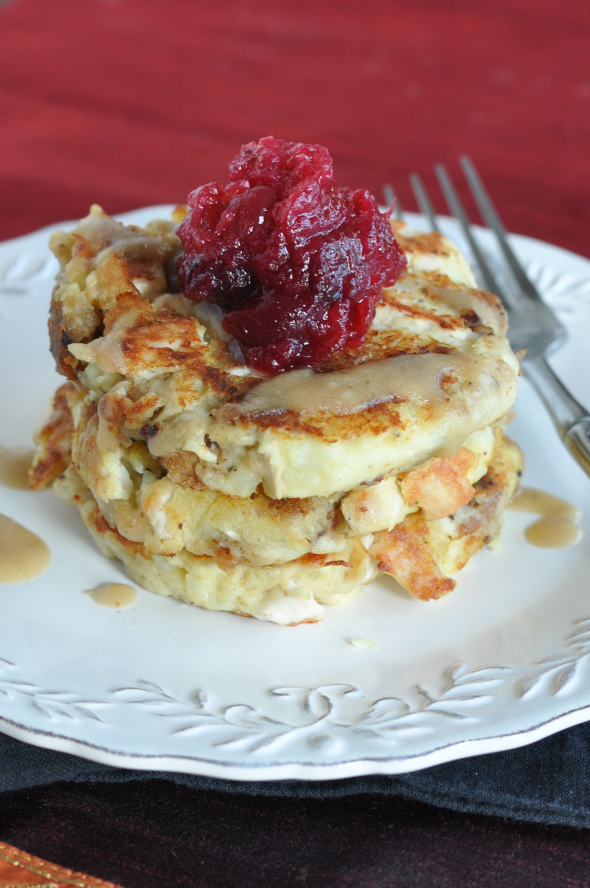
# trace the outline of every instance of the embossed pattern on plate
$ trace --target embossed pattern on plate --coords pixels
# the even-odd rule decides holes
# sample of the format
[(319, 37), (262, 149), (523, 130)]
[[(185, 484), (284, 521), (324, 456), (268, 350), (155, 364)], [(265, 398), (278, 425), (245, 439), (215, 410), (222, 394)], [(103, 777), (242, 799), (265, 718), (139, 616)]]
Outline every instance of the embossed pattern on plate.
[[(560, 444), (533, 391), (523, 382), (511, 433), (528, 455), (525, 483), (563, 496), (583, 508), (586, 537), (572, 550), (538, 550), (525, 543), (523, 530), (532, 517), (511, 511), (506, 517), (502, 553), (482, 552), (458, 577), (458, 589), (444, 600), (427, 604), (416, 601), (387, 579), (379, 580), (346, 607), (328, 608), (324, 624), (285, 628), (220, 613), (207, 612), (141, 591), (136, 604), (121, 611), (100, 608), (81, 590), (123, 579), (122, 569), (96, 552), (75, 512), (51, 495), (0, 488), (0, 510), (45, 538), (54, 555), (49, 572), (28, 584), (0, 587), (0, 729), (15, 737), (110, 764), (158, 770), (175, 770), (236, 779), (333, 778), (373, 772), (400, 773), (469, 755), (514, 747), (590, 718), (590, 600), (587, 593), (590, 562), (590, 484)], [(0, 245), (0, 445), (28, 445), (35, 421), (58, 382), (48, 351), (45, 319), (56, 265), (46, 250), (49, 229)], [(589, 402), (590, 262), (556, 247), (514, 235), (513, 242), (538, 287), (570, 330), (570, 342), (551, 360), (580, 400)], [(140, 224), (168, 207), (127, 213), (125, 219)], [(378, 650), (351, 646), (354, 636), (376, 641)], [(447, 231), (461, 241), (449, 219)], [(493, 256), (493, 240), (484, 243)]]

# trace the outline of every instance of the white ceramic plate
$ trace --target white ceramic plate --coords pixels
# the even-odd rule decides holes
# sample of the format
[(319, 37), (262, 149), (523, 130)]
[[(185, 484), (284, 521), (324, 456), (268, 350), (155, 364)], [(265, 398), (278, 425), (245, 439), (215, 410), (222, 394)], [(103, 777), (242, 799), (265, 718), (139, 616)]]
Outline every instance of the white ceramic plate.
[[(572, 550), (541, 550), (528, 545), (522, 532), (532, 516), (510, 511), (506, 516), (502, 552), (480, 552), (458, 577), (458, 589), (438, 602), (421, 603), (384, 578), (348, 605), (328, 609), (324, 623), (290, 628), (202, 610), (140, 590), (135, 605), (119, 611), (100, 607), (81, 591), (105, 582), (126, 581), (121, 568), (98, 553), (75, 512), (50, 492), (39, 494), (0, 488), (0, 510), (39, 534), (50, 546), (54, 556), (47, 574), (27, 584), (0, 587), (0, 730), (28, 742), (122, 767), (178, 771), (235, 779), (338, 778), (370, 773), (402, 773), (467, 756), (521, 746), (590, 717), (590, 482), (563, 448), (535, 394), (523, 380), (511, 433), (528, 455), (525, 483), (560, 495), (583, 508), (586, 537)], [(47, 230), (0, 245), (0, 445), (28, 445), (35, 421), (59, 382), (47, 347), (46, 320), (55, 265), (46, 248)], [(571, 332), (568, 344), (554, 356), (553, 365), (580, 400), (590, 405), (590, 261), (550, 245), (515, 235), (513, 243), (541, 290)], [(170, 208), (152, 208), (125, 215), (124, 220), (140, 224)], [(376, 641), (379, 650), (352, 647), (351, 636)], [(494, 254), (493, 240), (484, 232), (484, 246)]]

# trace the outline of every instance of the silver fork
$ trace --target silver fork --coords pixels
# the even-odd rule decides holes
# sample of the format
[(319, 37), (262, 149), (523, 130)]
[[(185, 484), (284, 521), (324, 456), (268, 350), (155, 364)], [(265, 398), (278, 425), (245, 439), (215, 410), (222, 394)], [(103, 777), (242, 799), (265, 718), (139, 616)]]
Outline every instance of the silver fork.
[[(472, 195), (484, 220), (494, 233), (515, 284), (514, 290), (510, 291), (499, 284), (475, 237), (464, 207), (444, 166), (436, 165), (435, 172), (451, 213), (459, 223), (472, 251), (486, 288), (500, 297), (509, 316), (509, 338), (514, 351), (527, 350), (522, 367), (525, 376), (533, 386), (544, 404), (564, 444), (586, 473), (590, 476), (590, 413), (571, 394), (557, 377), (546, 360), (546, 355), (564, 343), (567, 337), (566, 330), (543, 300), (529, 279), (507, 240), (506, 231), (471, 161), (466, 157), (461, 157), (460, 162)], [(423, 183), (419, 176), (413, 173), (409, 178), (420, 210), (428, 218), (433, 231), (440, 231), (436, 215)]]

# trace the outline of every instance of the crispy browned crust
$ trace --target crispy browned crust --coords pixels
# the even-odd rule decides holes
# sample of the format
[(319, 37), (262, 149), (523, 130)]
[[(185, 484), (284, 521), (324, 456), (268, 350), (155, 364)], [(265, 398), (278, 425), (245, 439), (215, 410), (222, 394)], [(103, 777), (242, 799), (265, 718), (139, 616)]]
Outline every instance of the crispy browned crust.
[(432, 254), (444, 257), (448, 257), (449, 253), (444, 240), (440, 233), (436, 232), (425, 232), (410, 238), (404, 236), (403, 231), (406, 227), (404, 223), (394, 219), (390, 219), (390, 224), (394, 234), (400, 246), (406, 253), (415, 251)]
[(389, 531), (383, 531), (378, 534), (378, 541), (372, 552), (378, 560), (379, 570), (392, 576), (405, 588), (421, 600), (437, 599), (455, 589), (456, 581), (443, 576), (428, 544), (429, 530), (426, 520), (421, 513), (415, 513), (406, 517), (404, 521)]
[[(180, 243), (175, 235), (165, 230), (150, 235), (136, 227), (119, 225), (99, 210), (93, 216), (93, 220), (107, 220), (108, 225), (94, 226), (91, 238), (86, 238), (80, 229), (72, 233), (56, 232), (49, 243), (63, 266), (52, 295), (49, 321), (50, 347), (59, 372), (74, 380), (85, 365), (76, 360), (68, 350), (71, 343), (86, 343), (103, 334), (107, 311), (128, 295), (144, 303), (136, 284), (148, 284), (165, 277), (167, 269), (175, 275), (173, 258), (180, 248)], [(98, 256), (107, 246), (115, 249), (106, 262), (97, 264), (96, 273), (98, 289), (102, 294), (102, 301), (98, 302), (86, 297), (87, 278)], [(116, 243), (117, 234), (121, 243)], [(168, 291), (175, 291), (170, 285)]]
[[(380, 532), (372, 549), (380, 570), (393, 576), (403, 587), (422, 600), (436, 599), (452, 590), (456, 585), (454, 581), (444, 576), (439, 567), (436, 555), (441, 541), (437, 536), (437, 522), (427, 521), (421, 511), (410, 515), (392, 530)], [(458, 510), (454, 517), (458, 537), (461, 541), (461, 557), (453, 566), (455, 571), (462, 569), (476, 551), (492, 542), (499, 532), (504, 511), (518, 487), (523, 468), (523, 456), (518, 445), (504, 436), (486, 474), (474, 485), (475, 493), (469, 503)]]
[(260, 491), (259, 495), (264, 498), (266, 508), (275, 513), (278, 517), (283, 518), (304, 514), (308, 507), (308, 500), (297, 498), (272, 499)]
[[(464, 328), (466, 326), (473, 327), (473, 313), (466, 314), (466, 318), (449, 314), (440, 314), (415, 305), (408, 305), (398, 299), (395, 298), (395, 290), (391, 289), (385, 289), (383, 293), (382, 302), (388, 306), (394, 308), (403, 315), (422, 319), (434, 322), (444, 329), (451, 329), (456, 330)], [(480, 322), (479, 316), (475, 315), (475, 325)]]
[(198, 461), (196, 455), (188, 451), (181, 450), (173, 453), (167, 457), (160, 457), (159, 461), (166, 471), (169, 478), (180, 486), (197, 490), (204, 490), (205, 486), (199, 479), (195, 472), (195, 467)]
[(452, 354), (456, 349), (435, 340), (424, 341), (424, 337), (395, 331), (378, 330), (369, 329), (362, 347), (343, 349), (335, 353), (328, 359), (316, 365), (313, 370), (321, 373), (344, 369), (369, 361), (375, 361), (390, 357), (408, 355), (432, 353), (437, 354)]
[[(104, 517), (95, 503), (91, 509), (86, 512), (88, 521), (88, 515), (93, 530), (102, 535), (112, 535), (114, 539), (130, 553), (136, 555), (140, 555), (144, 558), (150, 557), (142, 543), (134, 542), (121, 535), (117, 528), (111, 526)], [(191, 556), (197, 558), (215, 562), (220, 568), (226, 572), (241, 564), (247, 564), (245, 559), (237, 557), (228, 549), (218, 545), (213, 545), (214, 555)], [(321, 554), (308, 553), (290, 562), (294, 564), (299, 564), (304, 567), (344, 566), (350, 568), (353, 566), (348, 562), (338, 560), (327, 561), (327, 555)]]
[[(57, 370), (64, 376), (72, 380), (77, 380), (77, 373), (84, 368), (68, 350), (68, 346), (75, 341), (72, 337), (64, 318), (62, 304), (52, 301), (48, 325), (51, 353), (56, 363)], [(89, 341), (90, 337), (85, 340)]]
[(459, 528), (459, 535), (465, 539), (466, 549), (470, 551), (465, 559), (464, 565), (475, 549), (491, 542), (495, 536), (504, 510), (518, 488), (523, 469), (524, 461), (522, 452), (516, 443), (504, 436), (503, 447), (508, 449), (514, 454), (518, 454), (515, 460), (517, 477), (514, 476), (514, 467), (508, 464), (501, 454), (491, 463), (486, 475), (475, 484), (475, 494), (471, 502), (457, 513), (457, 517), (460, 521)]
[(398, 405), (405, 402), (405, 398), (392, 398), (390, 401), (368, 407), (361, 412), (344, 415), (326, 414), (318, 414), (310, 417), (291, 411), (264, 414), (243, 412), (227, 414), (231, 421), (248, 426), (254, 425), (261, 429), (276, 429), (289, 434), (302, 434), (323, 439), (327, 442), (332, 442), (348, 440), (357, 436), (378, 435), (395, 428), (405, 428), (399, 414)]
[(34, 490), (43, 490), (49, 487), (57, 477), (63, 473), (69, 464), (71, 456), (72, 438), (74, 429), (71, 412), (67, 399), (68, 394), (76, 391), (76, 386), (71, 382), (67, 382), (56, 391), (52, 404), (52, 414), (39, 433), (36, 457), (29, 471), (29, 486)]
[(141, 543), (134, 542), (121, 535), (116, 528), (111, 527), (99, 510), (95, 503), (90, 515), (90, 519), (93, 528), (98, 534), (105, 535), (111, 534), (117, 541), (122, 546), (130, 553), (146, 558), (148, 557)]
[[(505, 313), (500, 298), (489, 291), (481, 289), (472, 289), (474, 297), (484, 302), (498, 313), (499, 326), (503, 327)], [(446, 274), (435, 271), (420, 271), (421, 276), (437, 287), (443, 289), (447, 289), (461, 291), (463, 287), (450, 279)]]
[(420, 505), (427, 519), (438, 519), (453, 513), (472, 500), (475, 491), (468, 479), (468, 472), (475, 460), (474, 454), (464, 446), (453, 457), (438, 457), (432, 458), (404, 475), (401, 481), (401, 491), (407, 505)]

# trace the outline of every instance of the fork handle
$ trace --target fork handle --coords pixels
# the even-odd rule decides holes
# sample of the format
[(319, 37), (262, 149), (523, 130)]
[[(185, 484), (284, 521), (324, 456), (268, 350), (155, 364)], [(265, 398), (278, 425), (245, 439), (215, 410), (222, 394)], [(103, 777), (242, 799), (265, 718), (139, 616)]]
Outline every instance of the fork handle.
[(575, 424), (567, 433), (564, 439), (564, 443), (572, 455), (590, 477), (590, 419), (584, 419)]
[(564, 444), (585, 472), (590, 476), (590, 414), (569, 392), (554, 373), (544, 356), (541, 354), (524, 361), (522, 367), (523, 373), (535, 389), (547, 409)]

